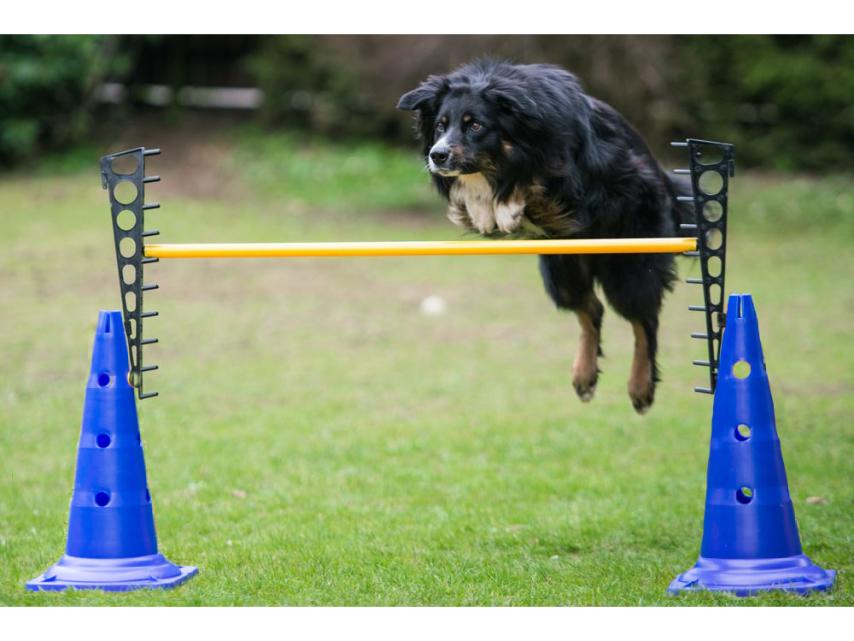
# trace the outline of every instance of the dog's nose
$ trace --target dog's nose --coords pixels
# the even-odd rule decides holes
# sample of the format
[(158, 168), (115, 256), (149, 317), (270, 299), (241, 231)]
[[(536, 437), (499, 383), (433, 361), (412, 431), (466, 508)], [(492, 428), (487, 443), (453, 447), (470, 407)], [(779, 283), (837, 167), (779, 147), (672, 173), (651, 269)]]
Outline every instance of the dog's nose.
[(434, 163), (439, 164), (446, 162), (450, 154), (449, 148), (445, 147), (443, 148), (435, 148), (430, 151), (430, 158)]

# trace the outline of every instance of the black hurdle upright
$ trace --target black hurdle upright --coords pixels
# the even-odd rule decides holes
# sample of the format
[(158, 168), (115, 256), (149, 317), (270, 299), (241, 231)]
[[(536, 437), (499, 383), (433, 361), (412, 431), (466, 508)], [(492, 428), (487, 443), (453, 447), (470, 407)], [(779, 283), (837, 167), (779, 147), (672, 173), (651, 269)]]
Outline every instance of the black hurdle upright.
[(704, 305), (689, 305), (689, 311), (703, 311), (705, 319), (705, 332), (693, 332), (691, 338), (707, 340), (707, 360), (692, 360), (694, 365), (709, 368), (709, 387), (694, 387), (695, 393), (714, 394), (717, 382), (722, 333), (726, 323), (726, 316), (724, 308), (725, 288), (727, 223), (729, 179), (734, 176), (735, 167), (734, 148), (733, 144), (689, 138), (671, 143), (674, 147), (688, 148), (689, 154), (689, 168), (672, 170), (677, 174), (690, 176), (692, 191), (692, 196), (678, 196), (679, 201), (693, 203), (695, 223), (681, 223), (682, 230), (697, 232), (697, 252), (684, 252), (686, 256), (700, 257), (701, 278), (687, 278), (686, 283), (703, 286)]
[[(145, 311), (143, 304), (143, 292), (157, 289), (159, 285), (144, 282), (144, 265), (156, 262), (160, 259), (144, 257), (144, 238), (159, 235), (158, 230), (146, 230), (144, 224), (145, 211), (159, 208), (159, 203), (145, 203), (145, 184), (160, 181), (160, 176), (145, 176), (145, 157), (161, 154), (160, 150), (140, 147), (104, 156), (100, 160), (102, 187), (108, 191), (110, 201), (116, 260), (122, 301), (124, 324), (130, 360), (130, 384), (135, 387), (140, 400), (157, 396), (157, 392), (145, 392), (143, 379), (144, 373), (158, 369), (157, 365), (144, 365), (143, 350), (146, 345), (157, 343), (158, 338), (146, 338), (143, 330), (144, 320), (158, 315), (158, 311)], [(116, 187), (121, 183), (132, 184), (135, 189), (134, 198), (123, 203), (116, 194)], [(133, 163), (133, 171), (126, 173), (117, 172), (113, 162), (117, 160)]]

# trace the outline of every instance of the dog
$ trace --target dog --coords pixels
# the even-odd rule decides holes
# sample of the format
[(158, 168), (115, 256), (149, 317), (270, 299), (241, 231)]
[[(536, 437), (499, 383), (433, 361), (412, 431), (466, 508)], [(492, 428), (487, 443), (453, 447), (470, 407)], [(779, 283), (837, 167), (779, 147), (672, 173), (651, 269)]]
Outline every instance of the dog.
[[(576, 77), (560, 67), (543, 64), (520, 65), (488, 59), (469, 63), (446, 75), (433, 75), (398, 100), (398, 109), (413, 111), (427, 166), (438, 191), (448, 202), (448, 217), (454, 224), (487, 237), (536, 238), (603, 238), (668, 237), (679, 235), (680, 223), (693, 219), (690, 210), (676, 198), (687, 191), (664, 172), (639, 133), (611, 106), (585, 93)], [(540, 255), (539, 266), (545, 289), (558, 308), (575, 312), (581, 328), (580, 341), (572, 369), (572, 383), (580, 400), (592, 400), (600, 374), (601, 334), (604, 307), (593, 286), (598, 284), (613, 309), (632, 324), (634, 349), (627, 391), (635, 410), (642, 415), (652, 406), (661, 373), (656, 359), (659, 317), (664, 297), (676, 281), (675, 260), (671, 254), (625, 254), (617, 255)]]

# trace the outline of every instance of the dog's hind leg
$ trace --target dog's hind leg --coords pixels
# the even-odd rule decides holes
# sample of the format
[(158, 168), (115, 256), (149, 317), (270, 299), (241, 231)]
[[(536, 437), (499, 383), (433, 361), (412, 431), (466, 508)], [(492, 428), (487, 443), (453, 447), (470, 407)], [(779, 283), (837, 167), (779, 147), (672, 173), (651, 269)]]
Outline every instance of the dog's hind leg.
[(586, 402), (593, 398), (598, 380), (598, 358), (601, 354), (601, 330), (604, 308), (594, 293), (592, 277), (588, 258), (575, 256), (552, 255), (540, 257), (540, 270), (546, 290), (558, 308), (570, 310), (576, 313), (581, 329), (580, 340), (572, 370), (572, 383), (579, 398)]
[(650, 321), (631, 321), (634, 334), (634, 353), (627, 387), (634, 409), (641, 414), (645, 413), (654, 402), (655, 386), (659, 379), (656, 362), (657, 340), (657, 318)]
[(575, 309), (581, 328), (581, 336), (572, 371), (572, 380), (575, 391), (581, 400), (586, 402), (592, 399), (598, 379), (598, 357), (601, 353), (600, 341), (601, 337), (601, 325), (604, 312), (604, 308), (595, 295), (591, 291), (590, 298), (584, 308)]
[(609, 302), (617, 312), (632, 324), (634, 336), (634, 353), (627, 388), (634, 409), (641, 414), (645, 413), (654, 402), (656, 384), (659, 380), (659, 372), (656, 360), (657, 346), (658, 319), (664, 295), (670, 288), (675, 276), (673, 270), (673, 258), (668, 255), (627, 255), (598, 257), (596, 275)]

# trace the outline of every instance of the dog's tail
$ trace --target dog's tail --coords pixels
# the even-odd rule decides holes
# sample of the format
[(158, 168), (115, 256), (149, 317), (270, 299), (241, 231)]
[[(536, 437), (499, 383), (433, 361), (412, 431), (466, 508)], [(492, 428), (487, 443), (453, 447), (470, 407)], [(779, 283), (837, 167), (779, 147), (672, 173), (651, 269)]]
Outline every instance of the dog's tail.
[(693, 202), (679, 200), (679, 197), (693, 197), (693, 191), (690, 178), (681, 176), (674, 176), (668, 175), (667, 178), (668, 189), (672, 200), (672, 211), (677, 234), (681, 236), (692, 236), (696, 233), (691, 230), (684, 230), (679, 226), (682, 224), (696, 223), (696, 216)]

